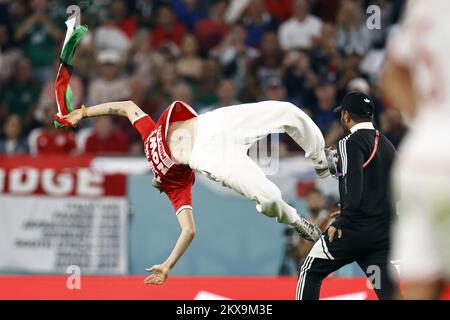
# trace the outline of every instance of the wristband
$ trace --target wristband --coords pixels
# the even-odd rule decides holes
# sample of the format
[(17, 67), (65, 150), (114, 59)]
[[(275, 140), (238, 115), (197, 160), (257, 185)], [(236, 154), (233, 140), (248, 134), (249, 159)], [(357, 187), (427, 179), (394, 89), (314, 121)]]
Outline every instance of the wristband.
[(82, 112), (82, 116), (83, 118), (87, 118), (88, 116), (87, 112), (87, 108), (83, 105), (81, 107)]

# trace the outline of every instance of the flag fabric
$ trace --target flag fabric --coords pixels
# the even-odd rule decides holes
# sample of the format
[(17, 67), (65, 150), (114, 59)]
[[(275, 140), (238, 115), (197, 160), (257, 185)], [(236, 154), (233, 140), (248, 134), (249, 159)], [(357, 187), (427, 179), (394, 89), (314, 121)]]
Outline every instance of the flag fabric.
[(66, 35), (60, 57), (60, 62), (55, 83), (55, 92), (56, 102), (58, 109), (57, 116), (56, 114), (54, 124), (56, 128), (63, 128), (72, 127), (72, 124), (60, 117), (68, 114), (73, 111), (73, 107), (71, 106), (72, 96), (72, 91), (69, 83), (71, 75), (72, 63), (76, 47), (79, 42), (89, 29), (85, 26), (75, 26), (75, 17), (66, 21), (67, 29)]

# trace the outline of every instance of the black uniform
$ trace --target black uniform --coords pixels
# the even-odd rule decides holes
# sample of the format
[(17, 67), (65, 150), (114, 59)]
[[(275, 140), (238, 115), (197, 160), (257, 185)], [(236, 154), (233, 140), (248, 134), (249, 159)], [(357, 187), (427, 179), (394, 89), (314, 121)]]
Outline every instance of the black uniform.
[(366, 274), (373, 277), (372, 285), (380, 299), (393, 299), (394, 285), (390, 275), (389, 251), (390, 243), (390, 228), (393, 217), (393, 212), (389, 197), (389, 179), (391, 167), (396, 153), (394, 147), (387, 138), (374, 129), (371, 122), (362, 122), (352, 128), (352, 133), (340, 140), (337, 147), (338, 153), (339, 186), (341, 210), (341, 214), (332, 225), (342, 230), (342, 238), (338, 239), (338, 232), (335, 233), (333, 241), (329, 241), (327, 231), (319, 239), (301, 266), (299, 280), (297, 287), (297, 299), (319, 299), (321, 281), (329, 274), (345, 265), (356, 261)]

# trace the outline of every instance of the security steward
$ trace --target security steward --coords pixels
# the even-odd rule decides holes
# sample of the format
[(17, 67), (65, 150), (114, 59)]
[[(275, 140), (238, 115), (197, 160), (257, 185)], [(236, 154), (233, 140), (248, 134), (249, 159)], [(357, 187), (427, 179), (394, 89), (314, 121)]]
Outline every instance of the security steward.
[(341, 120), (344, 130), (349, 134), (339, 141), (336, 149), (327, 151), (330, 169), (338, 179), (339, 183), (340, 203), (341, 213), (318, 240), (301, 266), (295, 297), (299, 300), (308, 300), (319, 299), (322, 280), (331, 273), (350, 263), (356, 261), (368, 278), (379, 299), (393, 299), (397, 291), (396, 285), (392, 278), (393, 268), (389, 261), (390, 237), (390, 228), (394, 213), (390, 202), (389, 183), (390, 172), (396, 153), (392, 143), (373, 126), (374, 105), (372, 99), (363, 93), (351, 92), (344, 97), (340, 107), (335, 108), (335, 112), (341, 112)]

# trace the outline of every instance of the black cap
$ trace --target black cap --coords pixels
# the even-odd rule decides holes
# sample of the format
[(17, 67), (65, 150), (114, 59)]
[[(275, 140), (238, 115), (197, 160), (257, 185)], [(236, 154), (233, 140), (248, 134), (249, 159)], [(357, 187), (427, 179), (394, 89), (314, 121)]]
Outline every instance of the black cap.
[(340, 106), (334, 109), (333, 112), (339, 112), (342, 110), (348, 111), (350, 113), (363, 118), (368, 118), (373, 117), (374, 113), (374, 107), (373, 102), (371, 98), (365, 94), (360, 92), (351, 92), (346, 95), (343, 99)]

